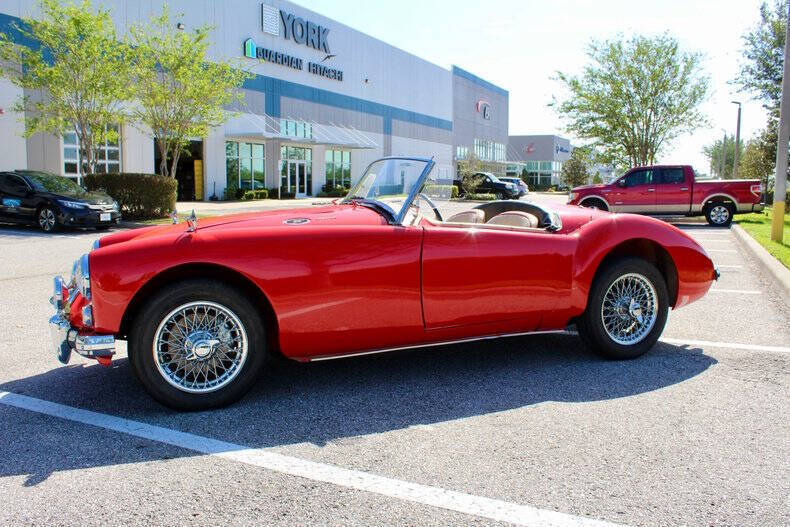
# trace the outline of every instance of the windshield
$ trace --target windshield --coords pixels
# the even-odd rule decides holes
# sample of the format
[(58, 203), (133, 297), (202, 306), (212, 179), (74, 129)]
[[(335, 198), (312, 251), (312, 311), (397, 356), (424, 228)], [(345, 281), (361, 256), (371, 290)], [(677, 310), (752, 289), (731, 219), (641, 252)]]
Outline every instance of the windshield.
[(87, 192), (71, 179), (61, 176), (45, 173), (25, 173), (25, 175), (30, 181), (36, 191), (70, 195), (81, 195)]
[(407, 203), (428, 170), (434, 165), (429, 159), (387, 158), (376, 161), (370, 165), (357, 184), (351, 190), (342, 202), (361, 201), (376, 205), (390, 214), (395, 221), (400, 221), (407, 207)]

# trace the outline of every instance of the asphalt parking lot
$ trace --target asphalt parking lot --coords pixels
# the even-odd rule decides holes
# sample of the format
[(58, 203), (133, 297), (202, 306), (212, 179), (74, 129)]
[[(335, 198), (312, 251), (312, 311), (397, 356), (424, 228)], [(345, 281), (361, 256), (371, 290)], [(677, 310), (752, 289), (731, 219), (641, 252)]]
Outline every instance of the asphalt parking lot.
[(703, 244), (723, 274), (705, 299), (672, 313), (662, 340), (646, 357), (626, 362), (605, 361), (586, 351), (574, 334), (546, 334), (309, 364), (282, 364), (267, 372), (247, 398), (225, 410), (187, 414), (170, 412), (147, 397), (133, 378), (123, 351), (108, 369), (76, 356), (67, 367), (57, 362), (49, 344), (51, 276), (69, 271), (71, 264), (99, 235), (93, 231), (43, 235), (32, 229), (0, 226), (0, 492), (0, 524), (267, 524), (397, 524), (430, 525), (466, 524), (589, 525), (789, 525), (790, 519), (790, 308), (773, 291), (772, 283), (729, 231), (686, 220), (679, 225)]

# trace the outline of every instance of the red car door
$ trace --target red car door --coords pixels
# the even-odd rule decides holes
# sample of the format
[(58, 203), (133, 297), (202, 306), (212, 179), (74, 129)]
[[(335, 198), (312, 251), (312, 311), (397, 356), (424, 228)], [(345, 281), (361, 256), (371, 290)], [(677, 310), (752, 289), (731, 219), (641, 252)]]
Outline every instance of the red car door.
[(656, 187), (654, 179), (655, 170), (651, 169), (636, 169), (620, 180), (624, 183), (624, 187), (620, 187), (622, 198), (615, 200), (613, 210), (620, 212), (649, 213), (655, 212), (656, 202)]
[(422, 257), (422, 293), (424, 322), (427, 330), (456, 327), (461, 329), (460, 334), (470, 336), (490, 333), (495, 324), (497, 332), (516, 332), (533, 330), (539, 327), (543, 314), (552, 310), (560, 297), (570, 295), (573, 249), (576, 243), (564, 235), (554, 233), (427, 225), (425, 229)]
[(691, 196), (691, 185), (687, 182), (683, 167), (665, 167), (660, 170), (657, 187), (656, 212), (663, 213), (688, 213), (690, 208)]

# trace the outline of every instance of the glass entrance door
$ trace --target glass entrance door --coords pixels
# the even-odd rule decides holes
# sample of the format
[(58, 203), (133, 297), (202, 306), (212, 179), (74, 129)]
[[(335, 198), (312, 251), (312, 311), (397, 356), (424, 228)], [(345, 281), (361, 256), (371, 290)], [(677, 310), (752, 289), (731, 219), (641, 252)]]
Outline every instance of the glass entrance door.
[(287, 192), (293, 192), (298, 197), (303, 197), (307, 195), (307, 187), (306, 168), (305, 161), (301, 160), (287, 160), (288, 166), (287, 172), (288, 176), (287, 183)]

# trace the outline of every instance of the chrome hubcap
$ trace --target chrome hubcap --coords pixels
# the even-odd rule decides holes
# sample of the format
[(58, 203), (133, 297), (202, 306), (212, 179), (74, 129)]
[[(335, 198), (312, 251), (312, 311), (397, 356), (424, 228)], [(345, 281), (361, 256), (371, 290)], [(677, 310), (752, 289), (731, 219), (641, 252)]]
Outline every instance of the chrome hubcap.
[(167, 382), (180, 390), (191, 393), (205, 393), (217, 390), (231, 383), (241, 370), (247, 358), (248, 344), (247, 334), (239, 318), (227, 307), (211, 302), (202, 301), (189, 303), (178, 307), (165, 316), (155, 333), (153, 349), (154, 360), (159, 372)]
[(710, 216), (713, 222), (717, 224), (722, 224), (726, 222), (729, 218), (730, 214), (728, 208), (722, 205), (717, 205), (712, 208)]
[(41, 210), (39, 214), (39, 225), (45, 230), (50, 230), (54, 227), (56, 219), (54, 213), (51, 209), (46, 208)]
[(633, 345), (643, 340), (652, 329), (656, 322), (658, 310), (658, 301), (655, 289), (648, 279), (639, 273), (628, 273), (615, 280), (605, 294), (601, 311), (604, 328), (611, 339), (620, 345)]

